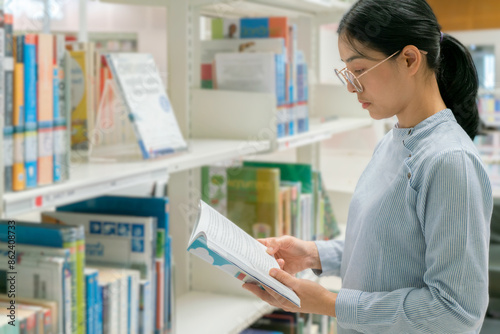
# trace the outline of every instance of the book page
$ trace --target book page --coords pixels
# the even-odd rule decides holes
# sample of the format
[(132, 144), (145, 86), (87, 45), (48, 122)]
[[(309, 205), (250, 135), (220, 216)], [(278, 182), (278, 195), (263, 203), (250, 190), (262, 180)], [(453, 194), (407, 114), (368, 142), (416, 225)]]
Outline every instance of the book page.
[(268, 275), (270, 268), (280, 268), (275, 258), (266, 252), (266, 247), (253, 238), (235, 225), (225, 217), (220, 214), (208, 205), (202, 202), (202, 208), (198, 230), (202, 230), (206, 233), (209, 244), (213, 243), (226, 251), (230, 250), (232, 255), (255, 269), (263, 274)]

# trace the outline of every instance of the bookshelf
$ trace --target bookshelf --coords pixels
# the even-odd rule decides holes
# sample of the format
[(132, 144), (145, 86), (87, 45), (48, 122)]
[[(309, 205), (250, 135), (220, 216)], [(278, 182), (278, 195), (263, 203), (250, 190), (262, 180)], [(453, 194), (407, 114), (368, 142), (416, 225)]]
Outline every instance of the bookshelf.
[[(0, 212), (6, 218), (115, 192), (149, 182), (168, 181), (169, 187), (171, 232), (175, 266), (175, 334), (190, 334), (190, 333), (238, 333), (264, 314), (273, 309), (241, 288), (241, 283), (186, 253), (187, 243), (193, 224), (192, 211), (200, 196), (200, 166), (296, 148), (298, 162), (309, 163), (319, 169), (320, 165), (319, 142), (332, 137), (334, 134), (351, 131), (373, 125), (368, 115), (360, 110), (352, 94), (348, 95), (344, 87), (317, 84), (319, 39), (318, 37), (319, 25), (326, 22), (335, 22), (350, 5), (348, 1), (332, 0), (104, 0), (109, 3), (167, 6), (168, 22), (168, 93), (183, 135), (188, 140), (190, 149), (185, 154), (149, 161), (133, 162), (133, 163), (83, 163), (71, 167), (71, 179), (63, 183), (17, 193), (0, 194), (2, 202)], [(276, 107), (272, 95), (199, 90), (199, 15), (227, 17), (289, 15), (299, 26), (299, 46), (306, 53), (307, 62), (310, 64), (311, 79), (310, 131), (293, 137), (277, 138), (275, 132), (259, 136), (259, 131), (269, 126)], [(234, 104), (243, 109), (238, 119), (235, 119)], [(208, 108), (216, 113), (216, 117), (206, 118)], [(326, 123), (319, 121), (324, 117), (337, 116)], [(241, 120), (242, 113), (248, 118)]]

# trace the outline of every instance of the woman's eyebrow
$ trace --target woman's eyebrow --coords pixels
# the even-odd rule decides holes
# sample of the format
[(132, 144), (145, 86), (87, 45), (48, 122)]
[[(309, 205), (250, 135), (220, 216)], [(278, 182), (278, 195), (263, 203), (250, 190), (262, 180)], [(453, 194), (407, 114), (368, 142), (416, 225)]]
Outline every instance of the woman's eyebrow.
[(354, 56), (353, 56), (349, 58), (345, 61), (342, 59), (340, 60), (346, 63), (349, 63), (356, 59), (365, 59), (366, 57), (360, 55), (356, 55)]

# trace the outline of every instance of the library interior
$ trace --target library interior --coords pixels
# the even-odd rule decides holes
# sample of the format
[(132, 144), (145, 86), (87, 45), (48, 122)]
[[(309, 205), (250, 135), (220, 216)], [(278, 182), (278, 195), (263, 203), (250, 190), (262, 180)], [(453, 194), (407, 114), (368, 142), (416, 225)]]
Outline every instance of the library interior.
[(489, 0), (0, 0), (0, 148), (0, 162), (5, 168), (0, 183), (0, 334), (197, 334), (500, 333), (500, 61), (500, 1)]

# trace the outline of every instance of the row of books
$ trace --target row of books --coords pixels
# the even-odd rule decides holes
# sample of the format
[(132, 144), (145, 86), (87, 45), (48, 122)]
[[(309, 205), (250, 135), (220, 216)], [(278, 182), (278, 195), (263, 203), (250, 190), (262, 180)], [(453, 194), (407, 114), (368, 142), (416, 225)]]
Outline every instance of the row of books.
[(233, 222), (254, 238), (262, 238), (286, 235), (292, 235), (303, 240), (326, 240), (336, 237), (340, 232), (332, 210), (331, 203), (322, 181), (320, 172), (314, 171), (309, 164), (300, 164), (244, 161), (241, 166), (232, 167), (218, 166), (203, 166), (202, 171), (202, 200)]
[(271, 93), (276, 96), (277, 110), (277, 136), (282, 137), (308, 131), (309, 127), (307, 64), (305, 60), (304, 53), (297, 48), (297, 26), (290, 23), (287, 17), (273, 17), (269, 18), (252, 18), (232, 19), (218, 18), (212, 20), (212, 40), (202, 41), (201, 46), (201, 88)]
[(70, 108), (69, 97), (70, 93), (67, 78), (69, 60), (65, 48), (64, 37), (60, 35), (38, 34), (27, 34), (13, 35), (13, 16), (0, 11), (1, 32), (4, 36), (0, 50), (0, 62), (3, 66), (0, 71), (0, 89), (3, 100), (0, 104), (4, 118), (4, 143), (3, 148), (5, 183), (6, 191), (16, 191), (62, 181), (69, 177), (69, 148), (67, 144), (68, 126), (67, 121)]
[[(172, 295), (172, 264), (170, 247), (171, 241), (168, 231), (168, 198), (144, 198), (105, 196), (60, 207), (55, 212), (42, 212), (40, 223), (0, 221), (0, 249), (4, 259), (0, 261), (0, 273), (4, 276), (13, 271), (8, 260), (15, 258), (14, 267), (19, 274), (16, 279), (16, 297), (30, 298), (56, 302), (57, 312), (52, 314), (54, 333), (145, 333), (168, 333), (171, 329), (173, 308)], [(15, 224), (16, 244), (9, 243), (9, 230)], [(0, 288), (0, 293), (9, 293), (4, 279)]]

